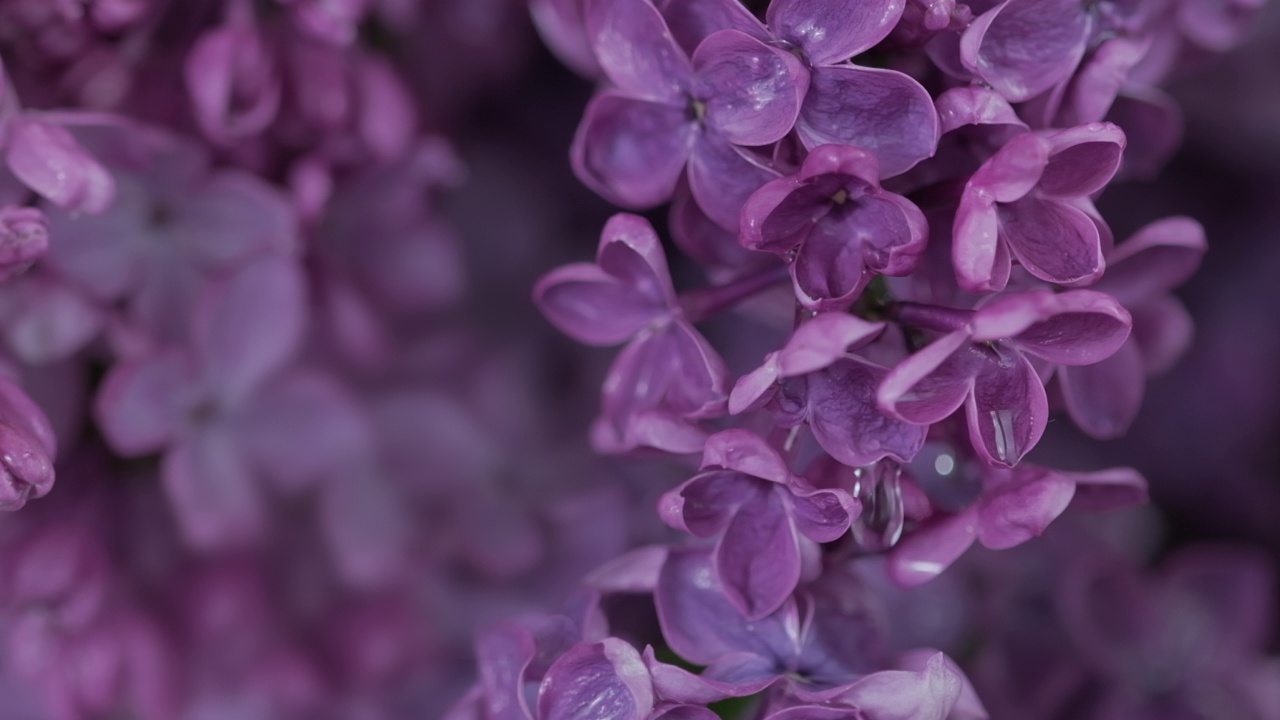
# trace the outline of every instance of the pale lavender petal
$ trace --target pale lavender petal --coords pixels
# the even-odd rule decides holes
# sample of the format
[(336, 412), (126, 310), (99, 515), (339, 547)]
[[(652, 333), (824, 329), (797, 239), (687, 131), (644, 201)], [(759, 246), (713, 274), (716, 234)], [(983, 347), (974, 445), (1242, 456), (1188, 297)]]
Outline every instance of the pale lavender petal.
[(115, 195), (115, 181), (102, 165), (85, 151), (65, 128), (49, 123), (18, 117), (9, 124), (6, 159), (9, 168), (17, 179), (54, 204), (69, 211), (77, 212), (100, 213), (107, 209)]
[(761, 483), (756, 486), (753, 496), (741, 505), (716, 546), (713, 561), (723, 591), (735, 608), (750, 620), (758, 620), (777, 610), (800, 582), (801, 562), (797, 533), (783, 500), (784, 489)]
[[(930, 96), (915, 80), (897, 71), (849, 66), (827, 66), (813, 69), (809, 88), (796, 127), (802, 141), (809, 149), (825, 144), (850, 145), (872, 151), (880, 161), (882, 177), (898, 175), (935, 152), (939, 135), (939, 120)], [(891, 133), (883, 132), (887, 126), (901, 130)]]
[(1048, 417), (1047, 397), (1040, 377), (1028, 361), (1017, 352), (997, 345), (983, 350), (987, 357), (974, 381), (973, 390), (966, 404), (970, 438), (975, 450), (988, 463), (1005, 466), (1015, 465), (1038, 442), (1044, 431)]
[(1070, 205), (1034, 196), (1029, 196), (997, 207), (999, 235), (1007, 244), (1012, 254), (1027, 271), (1037, 278), (1059, 284), (1087, 283), (1101, 276), (1105, 266), (1098, 227), (1088, 215)]
[(1045, 138), (1050, 148), (1049, 156), (1037, 190), (1047, 196), (1069, 198), (1091, 195), (1105, 187), (1119, 168), (1122, 154), (1126, 144), (1125, 135), (1119, 127), (1111, 123), (1098, 122), (1081, 125), (1059, 131)]
[(891, 370), (881, 383), (877, 393), (877, 403), (887, 414), (913, 424), (926, 425), (941, 421), (960, 407), (969, 393), (979, 368), (977, 360), (968, 349), (969, 338), (966, 332), (955, 332), (940, 338), (904, 360)]
[(1084, 9), (1074, 0), (1006, 0), (978, 17), (962, 35), (960, 47), (963, 64), (1012, 102), (1020, 102), (1036, 96), (1069, 77), (1083, 56), (1091, 23)]
[(193, 324), (194, 345), (206, 375), (225, 396), (232, 399), (246, 398), (262, 382), (288, 362), (301, 344), (306, 325), (307, 295), (303, 276), (296, 262), (290, 259), (267, 256), (239, 270), (202, 297)]
[(725, 229), (737, 230), (743, 207), (750, 196), (764, 185), (777, 177), (777, 173), (749, 157), (742, 151), (714, 133), (707, 132), (699, 136), (689, 159), (688, 176), (690, 190), (698, 205), (713, 222)]
[(630, 96), (669, 103), (683, 103), (684, 93), (688, 88), (692, 72), (688, 57), (677, 45), (660, 13), (647, 0), (584, 0), (584, 12), (587, 35), (601, 69), (618, 88)]
[(778, 371), (782, 377), (792, 377), (809, 373), (825, 368), (844, 355), (846, 351), (869, 343), (883, 332), (885, 325), (881, 323), (871, 323), (846, 313), (822, 313), (802, 324), (794, 331), (784, 347), (777, 354)]
[(852, 467), (866, 466), (888, 456), (903, 462), (909, 462), (923, 446), (927, 428), (887, 416), (876, 404), (877, 386), (881, 385), (889, 371), (882, 367), (859, 359), (841, 359), (823, 371), (810, 376), (808, 398), (810, 426), (819, 444), (837, 460)]
[(162, 450), (174, 437), (184, 423), (183, 402), (192, 391), (195, 380), (189, 357), (179, 351), (171, 351), (149, 358), (116, 364), (105, 378), (96, 398), (94, 408), (96, 421), (110, 447), (123, 456), (138, 456)]
[(1145, 388), (1145, 373), (1137, 341), (1131, 338), (1112, 356), (1090, 365), (1060, 368), (1057, 375), (1067, 411), (1077, 426), (1089, 436), (1099, 439), (1112, 439), (1122, 436), (1128, 429), (1140, 410)]
[(575, 135), (571, 151), (572, 166), (577, 177), (590, 188), (615, 204), (632, 209), (652, 208), (670, 198), (693, 148), (699, 131), (684, 107), (633, 98), (613, 91), (606, 91), (597, 95), (588, 105)]
[(768, 5), (766, 19), (770, 27), (780, 38), (801, 48), (812, 65), (825, 65), (843, 61), (872, 47), (887, 36), (902, 15), (905, 5), (903, 1), (874, 2), (854, 0), (850, 2), (832, 3), (819, 0), (775, 0)]
[(742, 429), (730, 429), (718, 433), (708, 438), (703, 456), (702, 468), (722, 468), (784, 485), (792, 479), (786, 463), (780, 453), (754, 432)]
[(737, 30), (763, 41), (767, 41), (771, 38), (765, 26), (751, 14), (739, 0), (657, 0), (653, 3), (661, 12), (673, 35), (684, 49), (691, 54), (704, 39), (713, 33), (725, 29)]
[(668, 310), (662, 302), (646, 295), (627, 285), (594, 264), (576, 263), (557, 268), (540, 279), (534, 289), (534, 299), (544, 316), (563, 333), (585, 344), (606, 346), (624, 342), (666, 314)]
[(778, 141), (794, 127), (808, 84), (808, 72), (798, 58), (785, 50), (768, 46), (761, 41), (737, 30), (724, 30), (712, 34), (699, 45), (692, 58), (697, 81), (694, 93), (704, 105), (706, 125), (731, 143), (747, 146), (762, 146)]
[(181, 440), (165, 454), (161, 466), (161, 478), (185, 540), (194, 548), (202, 550), (237, 548), (250, 544), (261, 537), (267, 522), (265, 499), (233, 439), (222, 427), (209, 426)]

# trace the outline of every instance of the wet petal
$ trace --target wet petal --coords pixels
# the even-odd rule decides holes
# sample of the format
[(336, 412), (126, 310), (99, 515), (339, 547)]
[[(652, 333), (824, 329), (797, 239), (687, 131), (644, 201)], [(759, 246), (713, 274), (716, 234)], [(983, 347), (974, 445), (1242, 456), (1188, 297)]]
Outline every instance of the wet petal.
[(1057, 201), (1029, 196), (1014, 202), (1000, 205), (997, 210), (999, 235), (1007, 244), (1012, 254), (1027, 271), (1040, 279), (1059, 284), (1087, 283), (1101, 276), (1104, 269), (1101, 238), (1093, 220), (1078, 209)]
[(740, 506), (749, 501), (758, 493), (758, 482), (737, 472), (725, 471), (712, 471), (699, 474), (661, 497), (658, 506), (659, 514), (663, 521), (673, 528), (687, 532), (698, 537), (712, 537), (722, 532), (727, 526)]
[(777, 173), (749, 158), (745, 153), (714, 133), (702, 133), (694, 146), (688, 168), (690, 190), (698, 205), (715, 223), (726, 229), (737, 230), (743, 205), (751, 195), (764, 185), (777, 177)]
[(812, 65), (827, 65), (845, 60), (870, 48), (885, 38), (902, 15), (906, 3), (901, 0), (875, 2), (864, 0), (836, 3), (819, 0), (776, 0), (770, 3), (765, 15), (769, 26), (780, 38), (801, 48)]
[(988, 548), (1003, 549), (1013, 547), (1041, 534), (1066, 508), (1074, 495), (1075, 485), (1073, 480), (1055, 471), (1029, 467), (1016, 469), (1009, 474), (1010, 480), (984, 496), (979, 504), (977, 514), (979, 541)]
[(707, 439), (701, 468), (723, 468), (771, 482), (785, 484), (792, 478), (786, 463), (780, 453), (754, 432), (742, 429), (730, 429), (718, 433)]
[(955, 216), (952, 232), (951, 257), (958, 285), (964, 290), (971, 292), (996, 292), (1006, 287), (1011, 270), (1011, 259), (1007, 246), (1000, 242), (998, 213), (995, 204), (970, 187), (966, 187)]
[(633, 210), (656, 206), (670, 198), (692, 150), (698, 132), (685, 107), (632, 98), (613, 91), (606, 91), (597, 95), (588, 105), (575, 135), (571, 151), (572, 168), (582, 182), (611, 202)]
[(620, 90), (631, 96), (658, 101), (682, 103), (692, 72), (688, 57), (677, 45), (659, 11), (645, 0), (584, 0), (584, 12), (587, 35), (601, 69)]
[(1029, 362), (1017, 351), (996, 345), (984, 350), (986, 356), (974, 381), (973, 391), (966, 405), (970, 438), (975, 450), (988, 464), (1014, 466), (1040, 439), (1047, 424), (1048, 406), (1045, 390), (1039, 376)]
[(909, 588), (921, 585), (935, 578), (958, 559), (975, 541), (978, 529), (975, 513), (970, 511), (958, 515), (933, 521), (919, 528), (907, 536), (889, 552), (887, 569), (891, 578), (899, 586)]
[(963, 673), (943, 653), (937, 652), (928, 657), (919, 668), (886, 670), (870, 674), (858, 680), (839, 696), (838, 702), (856, 707), (867, 717), (877, 720), (946, 720), (960, 698), (964, 681)]
[[(1011, 342), (1024, 352), (1049, 362), (1065, 365), (1085, 365), (1100, 361), (1116, 352), (1129, 336), (1131, 323), (1130, 314), (1109, 295), (1089, 290), (1076, 290), (1056, 294), (1036, 293), (1013, 296), (1013, 304), (1023, 300), (1034, 308), (1028, 311), (1039, 315), (1024, 328), (1013, 333)], [(993, 303), (977, 313), (972, 324), (975, 338), (994, 339), (984, 326), (998, 303)]]
[[(873, 152), (880, 161), (882, 178), (900, 174), (935, 152), (939, 135), (939, 120), (932, 101), (927, 92), (913, 79), (897, 71), (849, 66), (827, 66), (813, 69), (810, 84), (796, 127), (802, 141), (809, 149), (825, 144), (851, 145)], [(885, 133), (885, 127), (899, 128), (901, 132)]]
[(860, 513), (861, 503), (842, 490), (824, 490), (812, 491), (792, 486), (793, 519), (797, 528), (804, 536), (817, 543), (833, 542), (849, 531), (852, 520)]
[(698, 82), (695, 92), (705, 105), (705, 122), (730, 143), (748, 146), (768, 145), (788, 134), (795, 124), (808, 85), (808, 72), (798, 58), (785, 50), (768, 46), (759, 40), (737, 30), (724, 30), (711, 35), (700, 44), (692, 58)]

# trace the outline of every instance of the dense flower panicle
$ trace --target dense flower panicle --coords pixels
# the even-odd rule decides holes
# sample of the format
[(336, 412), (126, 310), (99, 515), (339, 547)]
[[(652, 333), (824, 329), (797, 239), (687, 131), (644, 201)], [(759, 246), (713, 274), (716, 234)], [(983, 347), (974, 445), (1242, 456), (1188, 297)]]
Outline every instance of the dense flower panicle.
[[(1177, 72), (1240, 42), (1262, 0), (234, 0), (0, 0), (0, 511), (0, 544), (0, 720), (690, 720), (1277, 719), (1280, 662), (1271, 656), (1273, 580), (1265, 558), (1228, 545), (1177, 549), (1143, 575), (1158, 540), (1140, 515), (1091, 514), (1145, 503), (1147, 478), (1100, 449), (1078, 450), (1055, 417), (1065, 415), (1089, 438), (1116, 439), (1137, 423), (1147, 378), (1168, 370), (1191, 345), (1191, 315), (1170, 293), (1193, 276), (1206, 252), (1205, 228), (1176, 211), (1182, 197), (1114, 198), (1109, 187), (1159, 172), (1184, 132), (1177, 102), (1160, 87)], [(557, 87), (526, 52), (534, 30), (595, 92), (576, 113), (585, 85)], [(604, 220), (593, 261), (546, 268), (555, 258), (578, 257), (599, 215), (586, 190), (628, 211)], [(578, 343), (617, 350), (607, 368), (549, 340), (534, 311)], [(1216, 330), (1213, 359), (1251, 358)], [(1261, 362), (1236, 382), (1259, 390), (1274, 384)], [(1247, 413), (1239, 434), (1267, 437), (1261, 413)], [(1231, 504), (1235, 485), (1219, 476), (1213, 501)], [(1230, 317), (1233, 328), (1257, 323), (1258, 310)], [(1111, 226), (1139, 231), (1116, 244)]]

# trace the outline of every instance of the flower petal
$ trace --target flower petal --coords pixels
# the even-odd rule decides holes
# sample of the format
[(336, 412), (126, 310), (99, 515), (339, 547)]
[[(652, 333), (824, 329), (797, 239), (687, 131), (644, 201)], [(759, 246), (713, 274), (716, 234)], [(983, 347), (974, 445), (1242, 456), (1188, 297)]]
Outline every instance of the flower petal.
[(161, 466), (161, 478), (185, 540), (192, 547), (202, 550), (238, 548), (257, 540), (265, 529), (267, 520), (265, 502), (260, 490), (231, 435), (220, 426), (208, 426), (181, 440), (164, 456)]
[(634, 336), (647, 326), (665, 315), (668, 311), (664, 305), (626, 285), (594, 264), (578, 263), (557, 268), (540, 279), (534, 289), (534, 301), (545, 316), (560, 331), (584, 344), (605, 346), (618, 344)]
[(739, 507), (715, 548), (713, 563), (725, 594), (735, 608), (750, 620), (758, 620), (777, 610), (798, 586), (801, 573), (801, 559), (797, 532), (783, 499), (785, 490), (779, 487), (761, 483), (756, 485), (754, 495)]
[(880, 335), (885, 327), (884, 323), (871, 323), (845, 313), (822, 313), (799, 325), (777, 356), (780, 377), (792, 377), (814, 372), (829, 366), (851, 349), (865, 345)]
[(1045, 138), (1051, 149), (1037, 190), (1046, 196), (1068, 198), (1092, 195), (1104, 188), (1118, 170), (1126, 143), (1124, 132), (1113, 123), (1090, 123), (1059, 131)]
[(942, 337), (899, 363), (881, 382), (877, 394), (877, 404), (888, 414), (909, 423), (926, 425), (938, 422), (950, 415), (963, 404), (970, 391), (979, 368), (978, 360), (968, 348), (969, 338), (966, 332), (955, 332)]
[(542, 720), (647, 720), (654, 706), (654, 693), (648, 671), (640, 655), (627, 643), (616, 638), (607, 638), (598, 643), (576, 645), (552, 664), (543, 680), (538, 693), (538, 717)]
[(695, 92), (699, 100), (705, 103), (705, 122), (730, 143), (747, 146), (762, 146), (778, 141), (794, 127), (808, 84), (808, 72), (798, 58), (785, 50), (768, 46), (756, 38), (736, 30), (722, 30), (709, 36), (699, 45), (692, 58), (697, 80)]
[(726, 529), (738, 508), (758, 494), (758, 482), (737, 471), (713, 471), (703, 472), (662, 496), (658, 505), (659, 515), (666, 524), (676, 529), (704, 538), (716, 536)]
[(1098, 227), (1088, 215), (1067, 204), (1034, 196), (1028, 196), (1014, 202), (1000, 205), (997, 209), (999, 234), (1022, 266), (1035, 277), (1057, 284), (1087, 283), (1101, 276), (1105, 267)]
[(622, 92), (633, 97), (662, 102), (682, 104), (692, 73), (688, 57), (677, 45), (660, 13), (647, 0), (584, 0), (584, 13), (587, 36), (601, 69)]
[(742, 151), (714, 133), (700, 134), (695, 144), (688, 165), (688, 177), (690, 190), (699, 207), (718, 225), (727, 230), (737, 231), (742, 210), (748, 198), (761, 187), (777, 177), (777, 173), (752, 160)]
[(171, 442), (183, 424), (182, 405), (185, 393), (190, 392), (194, 382), (190, 358), (178, 351), (170, 351), (148, 358), (117, 363), (106, 376), (96, 398), (94, 412), (97, 423), (110, 447), (122, 456), (133, 457), (159, 451)]
[(1069, 77), (1083, 57), (1091, 24), (1088, 15), (1076, 0), (1006, 0), (977, 17), (961, 37), (961, 62), (1012, 102), (1022, 102), (1038, 95)]
[(822, 0), (773, 0), (766, 11), (766, 21), (778, 37), (801, 48), (812, 65), (826, 65), (846, 60), (870, 48), (885, 38), (893, 28), (903, 13), (905, 2), (898, 0), (875, 2), (868, 0), (854, 0), (847, 2), (833, 3)]
[[(898, 175), (935, 152), (939, 135), (939, 120), (930, 96), (915, 80), (897, 71), (850, 66), (825, 66), (812, 69), (809, 88), (796, 127), (802, 141), (809, 149), (825, 144), (851, 145), (873, 152), (880, 161), (882, 177)], [(886, 133), (885, 127), (899, 128), (898, 132)]]
[(655, 207), (670, 198), (695, 142), (698, 130), (683, 107), (633, 98), (614, 91), (604, 91), (595, 96), (588, 105), (574, 138), (570, 155), (576, 176), (590, 188), (615, 204), (632, 209)]
[(1075, 490), (1074, 480), (1055, 471), (1039, 468), (1023, 467), (1007, 473), (1011, 481), (1002, 484), (995, 492), (984, 495), (977, 507), (978, 540), (987, 548), (1002, 549), (1013, 547), (1042, 534), (1049, 524), (1063, 512), (1071, 501)]
[(673, 35), (684, 49), (691, 54), (704, 39), (713, 33), (725, 29), (735, 29), (763, 41), (770, 40), (770, 34), (763, 24), (752, 15), (739, 0), (655, 0), (654, 4), (661, 12)]
[(1059, 368), (1058, 377), (1067, 411), (1077, 426), (1089, 436), (1098, 439), (1112, 439), (1122, 436), (1128, 429), (1140, 410), (1145, 388), (1145, 374), (1136, 340), (1130, 339), (1112, 356), (1090, 365)]
[(69, 211), (95, 214), (105, 211), (113, 201), (116, 183), (106, 169), (82, 148), (69, 131), (62, 127), (49, 123), (35, 121), (20, 116), (11, 122), (8, 131), (6, 160), (9, 168), (17, 179), (54, 204)]
[(977, 531), (977, 521), (972, 510), (958, 515), (934, 521), (919, 528), (908, 535), (889, 552), (887, 570), (892, 580), (901, 587), (908, 588), (919, 586), (935, 578), (958, 559), (975, 542)]
[[(1067, 365), (1085, 365), (1100, 361), (1116, 352), (1130, 335), (1131, 315), (1109, 295), (1089, 290), (1076, 290), (1056, 294), (1036, 293), (1008, 297), (1027, 299), (1040, 317), (1015, 333), (1011, 342), (1024, 352), (1052, 363)], [(980, 327), (988, 318), (988, 313), (997, 303), (993, 303), (976, 314), (971, 324), (976, 339), (994, 339)]]
[(1014, 466), (1040, 440), (1046, 426), (1048, 415), (1047, 397), (1040, 377), (1028, 361), (1015, 350), (996, 345), (986, 351), (966, 406), (970, 437), (974, 448), (985, 461), (993, 465)]
[(1107, 292), (1127, 307), (1179, 286), (1191, 277), (1199, 267), (1207, 248), (1204, 229), (1196, 220), (1183, 216), (1174, 216), (1147, 224), (1124, 243), (1118, 246), (1108, 259), (1106, 276), (1096, 284), (1095, 289)]
[(808, 400), (810, 426), (819, 444), (838, 461), (852, 467), (861, 467), (887, 457), (908, 463), (923, 446), (928, 428), (887, 416), (876, 404), (876, 393), (889, 371), (882, 367), (859, 359), (840, 359), (828, 368), (809, 377)]

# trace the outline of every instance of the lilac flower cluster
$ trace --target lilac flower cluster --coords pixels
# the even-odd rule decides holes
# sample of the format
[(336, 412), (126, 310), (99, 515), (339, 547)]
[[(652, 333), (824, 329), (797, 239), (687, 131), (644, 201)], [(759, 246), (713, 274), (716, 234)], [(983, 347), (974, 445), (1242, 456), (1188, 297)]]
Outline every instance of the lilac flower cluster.
[[(988, 717), (965, 673), (942, 651), (898, 648), (876, 574), (905, 589), (933, 580), (975, 543), (1001, 551), (1038, 536), (1071, 505), (1113, 509), (1145, 501), (1146, 479), (1130, 468), (1078, 472), (1027, 463), (1056, 410), (1095, 439), (1122, 436), (1139, 411), (1146, 377), (1169, 368), (1190, 342), (1188, 315), (1168, 292), (1192, 276), (1206, 248), (1203, 229), (1186, 216), (1156, 220), (1119, 244), (1093, 202), (1114, 179), (1153, 174), (1176, 145), (1180, 117), (1158, 86), (1180, 58), (1196, 49), (1221, 50), (1240, 34), (1247, 12), (1180, 0), (1100, 4), (1066, 0), (1010, 0), (986, 3), (772, 0), (759, 18), (736, 0), (533, 0), (533, 13), (544, 38), (566, 63), (600, 85), (579, 123), (569, 155), (577, 178), (608, 201), (637, 212), (669, 204), (672, 241), (712, 284), (678, 293), (661, 239), (648, 218), (626, 213), (612, 216), (602, 231), (594, 262), (563, 266), (540, 279), (533, 297), (551, 324), (582, 344), (623, 347), (608, 370), (590, 440), (598, 452), (701, 456), (697, 474), (660, 497), (658, 515), (687, 538), (635, 550), (591, 574), (568, 616), (535, 616), (495, 627), (477, 641), (480, 681), (449, 715), (453, 720), (718, 717), (706, 706), (732, 698), (754, 697), (751, 716), (779, 720)], [(658, 632), (618, 610), (620, 598), (651, 598)], [(1118, 696), (1103, 701), (1088, 717), (1130, 717), (1136, 706)], [(756, 334), (722, 354), (709, 338)]]

